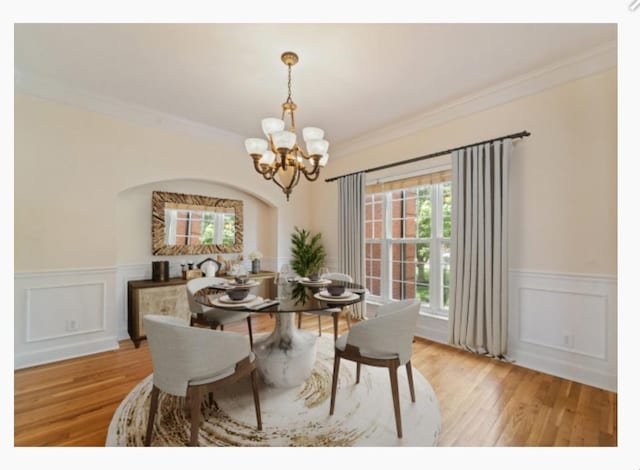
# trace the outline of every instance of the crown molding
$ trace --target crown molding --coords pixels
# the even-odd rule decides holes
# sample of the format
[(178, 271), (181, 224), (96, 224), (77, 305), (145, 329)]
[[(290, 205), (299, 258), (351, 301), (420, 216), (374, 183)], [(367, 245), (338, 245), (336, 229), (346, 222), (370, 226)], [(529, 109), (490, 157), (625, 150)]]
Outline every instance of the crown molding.
[[(615, 67), (617, 63), (617, 43), (614, 41), (582, 54), (540, 68), (412, 117), (367, 133), (349, 141), (332, 144), (332, 159), (340, 158), (359, 151), (413, 134), (526, 96)], [(57, 81), (16, 69), (14, 73), (15, 91), (54, 101), (79, 107), (120, 119), (227, 144), (242, 149), (245, 136), (150, 108), (104, 96)]]
[(586, 52), (558, 62), (553, 63), (472, 94), (466, 96), (418, 115), (369, 132), (349, 141), (333, 144), (331, 154), (332, 158), (339, 158), (416, 133), (423, 130), (528, 96), (617, 66), (617, 43), (613, 41)]
[(15, 91), (45, 99), (82, 108), (116, 118), (152, 127), (160, 128), (171, 131), (219, 142), (226, 143), (235, 147), (243, 148), (245, 137), (238, 134), (175, 115), (150, 108), (97, 94), (93, 92), (16, 69), (14, 75)]

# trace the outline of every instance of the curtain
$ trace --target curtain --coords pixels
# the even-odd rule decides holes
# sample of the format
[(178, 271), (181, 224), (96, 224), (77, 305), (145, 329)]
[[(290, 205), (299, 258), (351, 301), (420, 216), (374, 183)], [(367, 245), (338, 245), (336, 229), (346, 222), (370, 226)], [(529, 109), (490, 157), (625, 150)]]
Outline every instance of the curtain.
[[(365, 172), (355, 174), (342, 177), (338, 180), (338, 271), (348, 274), (353, 278), (354, 282), (364, 286), (365, 280), (364, 247), (364, 214), (365, 192)], [(366, 302), (361, 302), (352, 309), (351, 316), (358, 319), (366, 319)]]
[(469, 147), (452, 153), (452, 186), (453, 202), (452, 206), (451, 297), (449, 317), (449, 343), (459, 346), (474, 352), (504, 359), (507, 352), (507, 239), (508, 179), (508, 162), (512, 149), (512, 143), (509, 138), (495, 143)]

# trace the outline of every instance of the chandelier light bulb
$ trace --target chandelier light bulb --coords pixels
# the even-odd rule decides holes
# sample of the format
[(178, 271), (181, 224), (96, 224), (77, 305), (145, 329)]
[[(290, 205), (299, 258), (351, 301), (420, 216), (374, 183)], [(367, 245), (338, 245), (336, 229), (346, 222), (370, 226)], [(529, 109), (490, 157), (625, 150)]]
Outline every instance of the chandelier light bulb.
[(274, 118), (266, 118), (262, 120), (262, 128), (263, 132), (267, 138), (271, 135), (279, 131), (283, 131), (285, 127), (285, 123), (282, 119)]
[(327, 140), (321, 139), (317, 139), (308, 141), (307, 142), (307, 151), (309, 155), (323, 155), (328, 152), (329, 143)]
[(255, 138), (249, 138), (245, 140), (245, 147), (247, 152), (251, 155), (256, 155), (263, 154), (268, 148), (268, 143), (265, 139)]
[(261, 164), (272, 165), (275, 160), (275, 153), (270, 150), (268, 150), (263, 153), (261, 159), (260, 157), (259, 163)]
[(327, 163), (329, 159), (329, 155), (330, 154), (326, 153), (320, 158), (318, 165), (319, 163), (319, 166), (324, 167)]
[(288, 131), (279, 131), (272, 134), (273, 143), (277, 150), (278, 149), (285, 148), (291, 150), (295, 146), (296, 140), (296, 134), (292, 132)]
[(315, 127), (307, 127), (303, 129), (303, 138), (305, 142), (309, 142), (310, 140), (314, 140), (323, 139), (324, 135), (324, 131), (322, 129)]

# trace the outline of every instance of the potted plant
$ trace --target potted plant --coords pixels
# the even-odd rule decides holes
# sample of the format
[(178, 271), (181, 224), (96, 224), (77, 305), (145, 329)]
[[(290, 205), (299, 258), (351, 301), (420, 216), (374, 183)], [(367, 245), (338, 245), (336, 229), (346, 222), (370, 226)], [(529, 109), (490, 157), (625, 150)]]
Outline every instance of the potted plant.
[(321, 241), (321, 232), (313, 235), (307, 230), (294, 227), (295, 231), (291, 234), (291, 241), (292, 245), (291, 250), (292, 256), (291, 267), (299, 276), (313, 278), (317, 279), (319, 270), (325, 261), (326, 253)]

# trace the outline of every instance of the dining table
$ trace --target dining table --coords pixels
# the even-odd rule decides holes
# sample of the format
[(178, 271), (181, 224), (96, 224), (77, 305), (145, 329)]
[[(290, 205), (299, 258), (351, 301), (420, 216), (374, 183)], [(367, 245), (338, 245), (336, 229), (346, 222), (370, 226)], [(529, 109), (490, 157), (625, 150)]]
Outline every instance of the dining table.
[[(256, 357), (256, 364), (260, 377), (266, 385), (273, 387), (289, 388), (303, 384), (311, 374), (316, 360), (316, 344), (319, 336), (314, 332), (296, 328), (295, 315), (302, 312), (312, 313), (316, 312), (331, 311), (362, 302), (366, 291), (363, 286), (352, 282), (324, 280), (311, 280), (307, 278), (292, 278), (290, 279), (277, 279), (277, 294), (275, 299), (266, 299), (251, 293), (254, 287), (258, 286), (255, 282), (249, 286), (250, 292), (245, 298), (238, 301), (231, 300), (227, 291), (243, 287), (235, 283), (223, 284), (196, 294), (196, 301), (212, 309), (243, 311), (254, 313), (267, 313), (275, 318), (272, 332), (254, 336), (253, 352)], [(326, 288), (332, 284), (344, 285), (344, 292), (338, 295), (331, 295)]]

